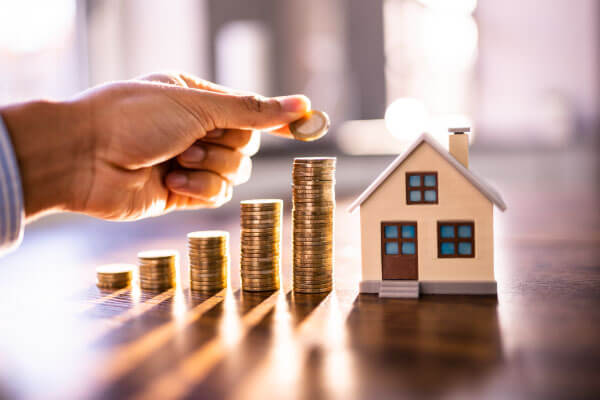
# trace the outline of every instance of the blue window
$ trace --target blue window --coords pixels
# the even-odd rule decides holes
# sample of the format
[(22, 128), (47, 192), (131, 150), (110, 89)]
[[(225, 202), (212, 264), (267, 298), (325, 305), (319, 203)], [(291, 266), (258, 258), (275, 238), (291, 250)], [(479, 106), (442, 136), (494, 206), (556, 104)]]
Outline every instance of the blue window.
[(389, 255), (398, 255), (399, 253), (399, 247), (397, 242), (389, 242), (385, 243), (385, 253)]
[(436, 175), (425, 175), (424, 178), (424, 186), (429, 187), (435, 187), (437, 183), (437, 179)]
[(414, 187), (420, 187), (421, 185), (421, 176), (419, 175), (413, 175), (409, 176), (409, 186)]
[(413, 202), (421, 202), (421, 191), (410, 191), (410, 201)]
[(398, 238), (398, 227), (396, 226), (385, 226), (385, 238)]
[(445, 258), (471, 258), (475, 257), (474, 228), (474, 223), (463, 221), (457, 222), (446, 221), (442, 222), (438, 222), (438, 257)]
[(415, 238), (415, 226), (411, 225), (403, 225), (402, 228), (402, 238)]
[(416, 252), (416, 247), (414, 242), (403, 242), (402, 245), (402, 254), (405, 255), (414, 255)]
[(455, 246), (453, 242), (442, 242), (440, 248), (441, 255), (447, 256), (454, 255), (455, 253)]
[(471, 255), (472, 253), (472, 243), (468, 242), (459, 242), (458, 247), (458, 254), (461, 255)]
[(443, 238), (454, 238), (455, 236), (454, 230), (454, 226), (452, 225), (441, 225), (440, 230), (440, 236)]
[(406, 172), (406, 198), (407, 204), (437, 204), (439, 199), (438, 186), (438, 177), (437, 172)]
[(471, 238), (472, 236), (472, 229), (470, 225), (459, 225), (458, 228), (458, 237), (461, 238)]
[(383, 222), (382, 226), (383, 254), (385, 256), (413, 256), (417, 254), (417, 224), (413, 222)]
[(426, 190), (424, 193), (425, 202), (436, 202), (437, 198), (437, 192), (434, 190)]

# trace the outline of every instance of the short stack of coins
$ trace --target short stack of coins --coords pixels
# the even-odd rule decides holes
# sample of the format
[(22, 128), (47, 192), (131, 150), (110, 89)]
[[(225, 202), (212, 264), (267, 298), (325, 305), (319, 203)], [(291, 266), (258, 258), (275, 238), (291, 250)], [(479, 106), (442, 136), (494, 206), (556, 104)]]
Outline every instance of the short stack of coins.
[(335, 195), (334, 191), (336, 158), (328, 157), (308, 157), (294, 159), (292, 177), (293, 206), (292, 215), (293, 231), (292, 235), (293, 265), (293, 287), (295, 292), (306, 293), (321, 293), (331, 291), (333, 286), (333, 263)]
[(283, 201), (276, 199), (255, 199), (240, 202), (241, 210), (241, 263), (240, 267), (242, 290), (247, 291), (269, 291), (278, 290), (280, 286), (279, 272), (281, 261), (281, 228)]
[(97, 267), (96, 269), (97, 279), (97, 287), (104, 289), (118, 289), (126, 287), (130, 285), (132, 278), (132, 274), (135, 267), (134, 265), (126, 264), (110, 264)]
[(227, 287), (227, 281), (229, 242), (229, 233), (225, 231), (198, 231), (187, 234), (188, 240), (188, 251), (190, 271), (190, 286), (192, 290), (199, 291), (217, 291)]
[(173, 250), (152, 250), (138, 253), (138, 261), (140, 285), (142, 290), (163, 290), (171, 288), (175, 286), (176, 278), (176, 272), (177, 252)]

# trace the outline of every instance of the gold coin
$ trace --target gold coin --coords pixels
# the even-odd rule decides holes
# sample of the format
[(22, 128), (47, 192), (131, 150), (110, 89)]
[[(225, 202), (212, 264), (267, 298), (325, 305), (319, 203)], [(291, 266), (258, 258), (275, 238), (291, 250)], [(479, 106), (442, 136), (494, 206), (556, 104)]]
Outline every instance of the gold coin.
[(97, 266), (96, 270), (97, 274), (108, 275), (131, 275), (132, 271), (135, 269), (135, 265), (129, 264), (109, 264), (105, 265)]
[(96, 286), (101, 289), (119, 289), (124, 288), (130, 285), (130, 281), (125, 281), (127, 282), (113, 283), (106, 283), (98, 282), (97, 281)]
[(240, 267), (243, 269), (265, 269), (279, 267), (280, 265), (280, 259), (270, 259), (267, 261), (255, 261), (247, 259), (240, 260)]
[(147, 251), (143, 251), (138, 253), (138, 259), (148, 260), (167, 259), (173, 258), (177, 256), (178, 252), (174, 250), (151, 250)]
[(166, 290), (174, 287), (174, 285), (156, 285), (140, 284), (140, 288), (143, 290), (154, 291), (164, 291)]
[(227, 271), (225, 270), (213, 271), (200, 271), (191, 269), (189, 273), (190, 277), (207, 278), (226, 278), (227, 276)]
[(335, 163), (337, 159), (336, 157), (297, 157), (292, 161), (295, 163)]
[(197, 240), (226, 240), (229, 238), (229, 234), (227, 231), (219, 230), (208, 230), (206, 231), (197, 231), (191, 232), (187, 234), (188, 239)]
[(253, 199), (251, 200), (244, 200), (240, 202), (241, 209), (245, 210), (248, 209), (260, 209), (265, 210), (278, 209), (282, 208), (283, 204), (283, 200), (279, 199)]
[(321, 111), (313, 110), (308, 112), (305, 116), (289, 124), (289, 127), (292, 134), (296, 139), (307, 142), (316, 140), (324, 136), (327, 132), (329, 128), (330, 122), (328, 115)]
[(298, 293), (307, 294), (318, 294), (331, 292), (333, 288), (333, 286), (332, 286), (328, 288), (318, 288), (314, 289), (300, 288), (294, 288), (294, 292)]
[(210, 292), (217, 291), (223, 289), (227, 287), (226, 282), (225, 284), (221, 284), (209, 285), (198, 284), (194, 282), (190, 282), (190, 289), (194, 291), (201, 291)]

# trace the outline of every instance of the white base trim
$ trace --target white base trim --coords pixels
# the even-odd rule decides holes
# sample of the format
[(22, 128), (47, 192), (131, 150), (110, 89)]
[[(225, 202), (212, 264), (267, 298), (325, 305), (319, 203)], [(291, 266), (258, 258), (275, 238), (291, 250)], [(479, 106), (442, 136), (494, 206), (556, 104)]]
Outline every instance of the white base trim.
[[(424, 294), (464, 295), (497, 295), (497, 283), (494, 281), (419, 281), (419, 293)], [(360, 293), (370, 293), (377, 294), (380, 292), (381, 280), (364, 280), (359, 283), (359, 289)]]

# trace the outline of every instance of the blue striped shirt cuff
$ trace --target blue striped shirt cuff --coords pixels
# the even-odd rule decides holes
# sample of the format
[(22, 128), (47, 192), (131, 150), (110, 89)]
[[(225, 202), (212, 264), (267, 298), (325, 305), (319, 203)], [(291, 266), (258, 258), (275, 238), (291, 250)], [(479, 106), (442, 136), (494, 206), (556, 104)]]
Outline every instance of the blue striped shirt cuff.
[(17, 247), (22, 240), (25, 215), (24, 214), (24, 204), (20, 176), (17, 161), (14, 153), (9, 135), (1, 116), (0, 117), (0, 254), (5, 253)]

